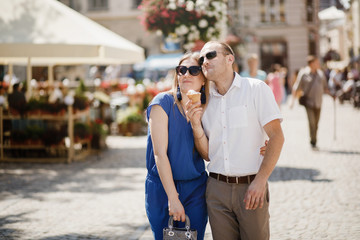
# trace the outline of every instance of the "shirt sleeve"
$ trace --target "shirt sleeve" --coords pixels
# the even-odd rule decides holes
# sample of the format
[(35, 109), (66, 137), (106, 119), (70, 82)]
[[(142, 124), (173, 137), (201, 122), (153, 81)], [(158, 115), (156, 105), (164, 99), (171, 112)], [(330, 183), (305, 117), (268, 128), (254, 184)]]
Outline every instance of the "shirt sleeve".
[(296, 91), (303, 90), (303, 86), (302, 81), (303, 83), (302, 79), (305, 74), (305, 69), (301, 69), (298, 74), (295, 82), (293, 88)]
[(155, 96), (147, 108), (146, 114), (147, 116), (147, 120), (149, 120), (151, 110), (153, 105), (160, 105), (169, 117), (170, 110), (173, 103), (172, 98), (172, 96), (168, 93), (162, 92), (164, 93), (159, 93), (159, 94)]
[(281, 121), (283, 120), (280, 110), (275, 100), (275, 98), (273, 93), (269, 86), (265, 83), (264, 82), (260, 82), (256, 88), (255, 93), (255, 106), (260, 124), (264, 126), (268, 123), (273, 120), (278, 119)]

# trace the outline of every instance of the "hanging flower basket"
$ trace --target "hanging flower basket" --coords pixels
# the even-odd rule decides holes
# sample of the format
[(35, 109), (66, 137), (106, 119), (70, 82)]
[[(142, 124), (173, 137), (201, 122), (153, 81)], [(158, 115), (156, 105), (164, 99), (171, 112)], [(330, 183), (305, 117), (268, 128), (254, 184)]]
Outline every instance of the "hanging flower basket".
[(204, 41), (215, 40), (219, 38), (222, 29), (226, 27), (227, 19), (227, 6), (224, 0), (143, 0), (141, 5), (139, 7), (143, 13), (140, 19), (146, 30), (153, 32), (159, 31), (163, 34), (165, 38), (181, 39), (184, 49), (189, 50), (195, 46), (195, 42), (199, 40)]

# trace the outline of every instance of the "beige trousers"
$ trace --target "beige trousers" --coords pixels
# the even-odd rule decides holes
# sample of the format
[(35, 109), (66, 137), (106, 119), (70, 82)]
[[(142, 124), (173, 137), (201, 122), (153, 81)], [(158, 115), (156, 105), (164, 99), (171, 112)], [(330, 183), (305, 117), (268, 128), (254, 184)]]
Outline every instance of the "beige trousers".
[(262, 240), (269, 239), (270, 234), (269, 225), (269, 197), (268, 184), (267, 187), (265, 199), (263, 207), (255, 210), (246, 210), (245, 208), (244, 197), (249, 184), (224, 183), (209, 176), (207, 184), (206, 196), (207, 206), (212, 235), (214, 240)]

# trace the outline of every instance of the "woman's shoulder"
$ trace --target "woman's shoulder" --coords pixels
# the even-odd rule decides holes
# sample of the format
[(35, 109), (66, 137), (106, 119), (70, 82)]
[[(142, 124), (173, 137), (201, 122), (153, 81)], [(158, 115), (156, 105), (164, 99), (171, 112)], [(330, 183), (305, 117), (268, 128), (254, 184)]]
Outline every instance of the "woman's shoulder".
[(158, 93), (154, 98), (152, 102), (160, 103), (161, 102), (173, 102), (174, 100), (173, 96), (172, 95), (170, 92), (160, 92), (162, 93)]
[(162, 92), (158, 94), (153, 98), (153, 99), (149, 105), (149, 107), (153, 106), (154, 105), (160, 105), (166, 112), (174, 103), (174, 99), (173, 95), (169, 92)]
[(160, 92), (162, 93), (158, 93), (152, 100), (147, 108), (147, 117), (149, 118), (152, 107), (156, 105), (160, 106), (168, 115), (171, 110), (171, 106), (173, 105), (174, 101), (174, 99), (172, 95), (168, 92)]

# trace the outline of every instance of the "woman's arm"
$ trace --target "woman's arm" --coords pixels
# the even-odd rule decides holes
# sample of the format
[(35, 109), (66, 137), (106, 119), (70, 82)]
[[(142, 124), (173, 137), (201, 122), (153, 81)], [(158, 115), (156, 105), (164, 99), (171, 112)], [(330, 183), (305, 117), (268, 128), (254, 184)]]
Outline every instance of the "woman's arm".
[(178, 194), (174, 182), (171, 168), (169, 160), (167, 155), (168, 141), (168, 117), (164, 110), (158, 105), (154, 105), (151, 109), (149, 120), (149, 123), (154, 152), (155, 161), (159, 174), (161, 181), (167, 195), (169, 203), (169, 215), (173, 215), (177, 221), (178, 220), (185, 221), (185, 212), (183, 207), (178, 197)]

